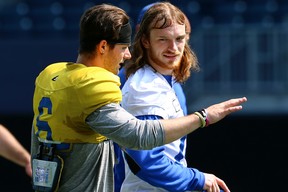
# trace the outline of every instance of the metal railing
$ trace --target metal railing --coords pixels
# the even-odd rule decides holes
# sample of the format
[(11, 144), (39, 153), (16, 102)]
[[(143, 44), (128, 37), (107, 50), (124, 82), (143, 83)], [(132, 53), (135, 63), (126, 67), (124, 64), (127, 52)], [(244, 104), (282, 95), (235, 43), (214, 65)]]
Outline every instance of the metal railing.
[(209, 29), (201, 29), (193, 31), (190, 41), (190, 45), (197, 55), (201, 69), (199, 73), (192, 73), (191, 77), (184, 85), (188, 105), (189, 109), (193, 110), (198, 107), (220, 101), (223, 98), (230, 98), (236, 96), (247, 96), (249, 101), (247, 104), (248, 108), (246, 112), (258, 113), (267, 112), (288, 112), (288, 28), (278, 26), (271, 28), (245, 26), (245, 28), (232, 28), (217, 26)]

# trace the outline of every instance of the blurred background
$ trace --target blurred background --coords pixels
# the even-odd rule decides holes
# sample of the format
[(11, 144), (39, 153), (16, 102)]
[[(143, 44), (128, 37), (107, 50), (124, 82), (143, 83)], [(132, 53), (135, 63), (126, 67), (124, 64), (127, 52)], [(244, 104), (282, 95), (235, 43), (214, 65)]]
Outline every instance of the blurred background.
[[(180, 8), (188, 17), (192, 27), (192, 31), (189, 43), (198, 56), (201, 72), (193, 73), (188, 81), (183, 85), (187, 100), (188, 110), (191, 112), (233, 97), (247, 96), (248, 102), (243, 105), (244, 109), (227, 117), (222, 121), (207, 128), (198, 130), (188, 136), (187, 158), (189, 166), (197, 168), (202, 171), (212, 173), (222, 178), (233, 192), (272, 191), (285, 191), (282, 186), (288, 179), (287, 173), (288, 169), (286, 152), (288, 148), (285, 132), (288, 108), (288, 0), (171, 0), (170, 2)], [(34, 81), (38, 74), (44, 67), (53, 62), (66, 61), (75, 61), (77, 56), (79, 20), (84, 10), (96, 4), (104, 3), (111, 3), (124, 9), (131, 18), (131, 24), (134, 26), (138, 13), (142, 7), (153, 2), (148, 0), (104, 1), (48, 0), (0, 0), (0, 53), (1, 61), (0, 80), (1, 84), (0, 103), (0, 123), (6, 126), (26, 148), (30, 150), (30, 134), (33, 115), (32, 104), (34, 85)], [(0, 191), (32, 191), (30, 181), (23, 169), (0, 157)]]

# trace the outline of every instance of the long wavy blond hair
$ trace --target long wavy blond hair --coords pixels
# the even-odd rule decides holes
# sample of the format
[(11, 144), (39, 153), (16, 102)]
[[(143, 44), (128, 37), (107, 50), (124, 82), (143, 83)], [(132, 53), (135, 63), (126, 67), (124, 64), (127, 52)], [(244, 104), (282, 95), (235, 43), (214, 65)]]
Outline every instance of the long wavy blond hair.
[[(188, 37), (190, 34), (190, 23), (185, 15), (180, 9), (168, 2), (158, 2), (149, 8), (144, 15), (142, 21), (141, 21), (139, 30), (136, 34), (131, 48), (132, 58), (127, 62), (125, 66), (126, 72), (126, 78), (127, 78), (145, 65), (148, 61), (147, 54), (141, 40), (144, 37), (149, 39), (151, 29), (163, 29), (171, 26), (174, 22), (181, 25), (185, 25), (186, 30)], [(173, 70), (173, 75), (176, 81), (182, 83), (186, 81), (190, 76), (191, 70), (198, 71), (200, 70), (197, 58), (195, 53), (191, 49), (189, 45), (188, 41), (186, 41), (183, 54), (180, 65)]]

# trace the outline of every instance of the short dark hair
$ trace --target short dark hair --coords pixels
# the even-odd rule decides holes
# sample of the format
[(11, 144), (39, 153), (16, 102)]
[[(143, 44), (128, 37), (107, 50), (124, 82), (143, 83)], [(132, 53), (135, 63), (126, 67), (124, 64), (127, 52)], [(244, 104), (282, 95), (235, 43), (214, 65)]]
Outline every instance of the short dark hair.
[(106, 40), (110, 44), (114, 44), (111, 42), (116, 42), (119, 38), (121, 27), (129, 22), (129, 17), (124, 10), (118, 7), (108, 4), (101, 4), (92, 7), (85, 11), (81, 17), (80, 24), (80, 38), (79, 53), (92, 53), (95, 49), (96, 45), (102, 40)]

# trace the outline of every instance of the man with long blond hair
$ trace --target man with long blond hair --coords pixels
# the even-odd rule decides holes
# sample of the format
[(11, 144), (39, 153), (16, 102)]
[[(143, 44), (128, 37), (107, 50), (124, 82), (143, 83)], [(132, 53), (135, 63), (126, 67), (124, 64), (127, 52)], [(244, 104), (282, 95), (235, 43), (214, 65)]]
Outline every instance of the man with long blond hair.
[[(132, 59), (125, 67), (128, 79), (122, 89), (123, 99), (121, 105), (129, 112), (140, 119), (172, 119), (184, 116), (177, 97), (173, 88), (174, 84), (184, 82), (190, 77), (191, 71), (198, 71), (199, 67), (195, 53), (191, 49), (187, 41), (189, 37), (187, 30), (190, 26), (186, 16), (180, 9), (168, 2), (159, 2), (152, 5), (144, 14), (133, 44), (131, 53)], [(187, 163), (185, 158), (186, 142), (186, 136), (166, 145), (149, 150), (140, 150), (124, 149), (126, 169), (126, 175), (121, 190), (122, 192), (151, 191), (200, 191), (219, 192), (221, 187), (224, 191), (228, 192), (229, 190), (224, 181), (212, 174), (204, 173), (194, 168), (187, 167)], [(205, 108), (194, 113), (198, 115), (203, 127), (208, 126), (209, 122), (205, 118), (207, 114)]]

